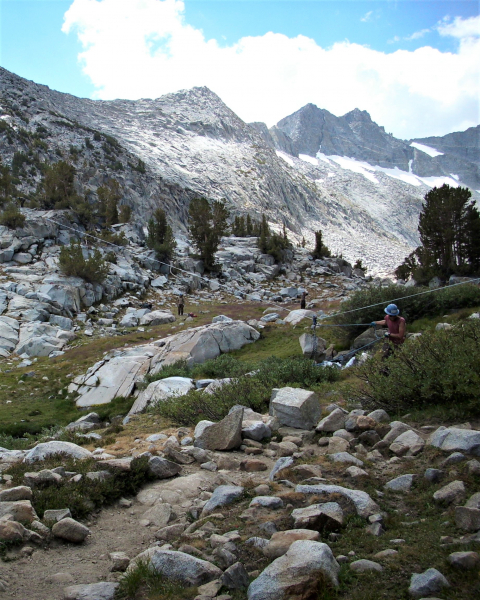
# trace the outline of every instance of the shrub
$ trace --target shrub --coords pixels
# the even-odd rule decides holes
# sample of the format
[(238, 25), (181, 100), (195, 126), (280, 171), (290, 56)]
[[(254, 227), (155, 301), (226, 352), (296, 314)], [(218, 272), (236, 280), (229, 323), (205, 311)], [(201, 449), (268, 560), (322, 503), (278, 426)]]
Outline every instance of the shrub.
[(149, 480), (148, 469), (148, 457), (143, 457), (132, 461), (130, 472), (113, 471), (112, 476), (103, 481), (87, 479), (84, 474), (101, 469), (93, 458), (80, 461), (58, 455), (36, 463), (20, 463), (9, 468), (5, 473), (12, 474), (14, 485), (23, 485), (24, 472), (64, 466), (67, 471), (72, 471), (84, 475), (79, 482), (71, 482), (66, 477), (56, 484), (45, 487), (34, 488), (32, 503), (38, 515), (42, 518), (45, 510), (58, 509), (69, 507), (73, 518), (84, 518), (94, 509), (113, 502), (123, 496), (135, 494), (145, 482)]
[[(197, 366), (188, 372), (187, 376), (203, 375), (223, 378), (231, 376), (232, 380), (210, 394), (204, 392), (192, 391), (182, 397), (171, 397), (155, 407), (154, 411), (182, 425), (194, 425), (202, 419), (217, 421), (223, 418), (235, 404), (241, 404), (261, 413), (268, 409), (272, 388), (285, 385), (308, 387), (324, 381), (335, 381), (338, 377), (338, 371), (334, 368), (316, 367), (313, 362), (300, 358), (280, 359), (272, 356), (254, 366), (240, 361), (229, 355), (222, 355), (221, 357)], [(158, 379), (168, 376), (161, 370)], [(251, 375), (243, 374), (255, 368)], [(173, 375), (170, 371), (168, 377)]]
[(0, 224), (9, 228), (14, 229), (21, 228), (24, 224), (26, 219), (24, 215), (20, 212), (19, 208), (13, 203), (8, 203), (0, 215)]
[(60, 268), (66, 275), (80, 277), (89, 282), (102, 283), (108, 275), (109, 267), (103, 258), (99, 250), (95, 250), (93, 256), (87, 259), (84, 258), (81, 244), (72, 242), (69, 247), (65, 246), (61, 248), (59, 260)]
[[(428, 288), (407, 288), (403, 286), (393, 284), (385, 287), (374, 286), (356, 292), (346, 301), (341, 304), (339, 312), (347, 312), (327, 321), (338, 324), (357, 323), (368, 323), (383, 318), (384, 307), (394, 300), (397, 305), (401, 315), (409, 322), (428, 316), (442, 315), (449, 310), (473, 307), (480, 305), (480, 288), (472, 284), (466, 284), (458, 286), (446, 287), (434, 292), (421, 294), (428, 291)], [(350, 341), (362, 332), (358, 327), (341, 327), (345, 341)], [(409, 298), (413, 294), (420, 294)]]
[(472, 413), (480, 414), (480, 374), (478, 368), (480, 361), (480, 323), (473, 320), (449, 330), (429, 332), (416, 339), (408, 341), (389, 358), (385, 360), (376, 357), (362, 365), (356, 373), (362, 384), (353, 394), (354, 399), (360, 400), (365, 409), (371, 410), (381, 408), (393, 413), (400, 413), (414, 409), (422, 409), (432, 405), (462, 405)]
[(120, 208), (119, 219), (120, 223), (129, 223), (131, 218), (132, 210), (130, 206), (125, 204), (120, 206)]

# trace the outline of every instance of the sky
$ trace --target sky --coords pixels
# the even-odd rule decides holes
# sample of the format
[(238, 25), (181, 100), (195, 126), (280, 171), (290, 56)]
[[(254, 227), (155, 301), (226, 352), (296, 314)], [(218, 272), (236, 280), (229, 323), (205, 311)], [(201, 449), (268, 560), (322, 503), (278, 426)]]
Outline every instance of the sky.
[(457, 132), (480, 123), (480, 20), (478, 0), (437, 1), (433, 0), (121, 0), (0, 0), (0, 65), (21, 76), (63, 92), (94, 99), (151, 98), (195, 86), (207, 86), (246, 122), (262, 121), (271, 126), (310, 102), (339, 116), (355, 108), (368, 111), (374, 120), (395, 136), (404, 139)]

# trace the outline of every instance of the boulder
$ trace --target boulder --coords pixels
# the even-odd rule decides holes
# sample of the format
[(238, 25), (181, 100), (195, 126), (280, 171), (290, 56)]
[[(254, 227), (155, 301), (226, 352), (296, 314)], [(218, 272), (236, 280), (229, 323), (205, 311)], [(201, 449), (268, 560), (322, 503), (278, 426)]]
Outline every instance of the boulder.
[(254, 498), (250, 503), (249, 507), (258, 507), (267, 508), (271, 510), (282, 509), (284, 504), (281, 498), (273, 496), (258, 496)]
[(154, 456), (149, 459), (148, 464), (148, 469), (150, 474), (157, 479), (164, 479), (172, 477), (176, 475), (181, 472), (181, 465), (158, 456)]
[(52, 532), (55, 537), (60, 538), (73, 543), (80, 543), (84, 541), (86, 537), (90, 534), (90, 530), (82, 524), (71, 518), (67, 517), (67, 518), (62, 519), (53, 525)]
[(435, 492), (433, 495), (435, 502), (446, 505), (454, 504), (458, 504), (464, 500), (466, 492), (464, 483), (460, 480), (455, 480)]
[(344, 427), (347, 415), (346, 411), (340, 408), (337, 408), (319, 422), (316, 427), (316, 432), (334, 432), (343, 429)]
[(425, 596), (431, 596), (441, 592), (444, 587), (451, 587), (446, 579), (437, 569), (431, 568), (420, 574), (413, 574), (411, 577), (410, 586), (408, 591), (411, 596), (415, 598), (421, 598)]
[(142, 559), (142, 555), (147, 555), (152, 569), (164, 576), (165, 579), (174, 581), (188, 587), (198, 586), (209, 582), (219, 578), (222, 574), (221, 570), (210, 562), (200, 559), (185, 553), (171, 550), (164, 550), (160, 548), (152, 548), (136, 557), (135, 562)]
[(380, 512), (380, 508), (371, 498), (367, 493), (360, 490), (354, 490), (336, 485), (316, 484), (318, 485), (297, 485), (295, 489), (296, 492), (307, 494), (314, 494), (320, 496), (328, 496), (332, 494), (339, 494), (351, 500), (355, 506), (358, 515), (366, 518), (369, 516)]
[(309, 359), (314, 360), (317, 362), (322, 362), (326, 359), (326, 354), (327, 342), (322, 338), (313, 335), (308, 333), (305, 333), (300, 336), (299, 341), (301, 348), (303, 356)]
[(432, 434), (428, 442), (431, 445), (445, 451), (457, 451), (469, 454), (480, 456), (480, 431), (465, 429), (440, 427)]
[(38, 444), (25, 455), (24, 462), (34, 462), (38, 460), (44, 460), (48, 457), (56, 454), (60, 454), (77, 459), (84, 459), (89, 458), (92, 456), (91, 452), (82, 447), (70, 442), (55, 441), (51, 441)]
[(312, 320), (315, 315), (314, 311), (302, 309), (297, 309), (289, 312), (289, 314), (285, 316), (284, 321), (291, 325), (296, 325), (300, 323), (303, 319), (307, 319)]
[(30, 501), (29, 500), (11, 501), (0, 502), (0, 518), (10, 515), (15, 521), (32, 523), (31, 522), (39, 519)]
[(156, 310), (151, 312), (150, 312), (141, 317), (140, 322), (140, 326), (154, 326), (174, 322), (176, 317), (169, 311), (164, 311)]
[(466, 552), (456, 552), (449, 554), (448, 561), (452, 567), (462, 570), (469, 570), (478, 569), (480, 566), (480, 557), (478, 553), (473, 551)]
[(329, 454), (328, 457), (332, 462), (339, 463), (354, 465), (354, 466), (361, 467), (365, 464), (363, 463), (364, 462), (347, 452), (337, 452), (339, 453)]
[(467, 507), (461, 507), (457, 506), (455, 509), (455, 523), (457, 527), (465, 531), (475, 532), (480, 530), (480, 509)]
[(13, 502), (21, 500), (32, 500), (32, 491), (30, 487), (24, 486), (18, 486), (16, 487), (4, 489), (0, 491), (0, 502), (7, 502), (5, 501)]
[(249, 576), (245, 568), (242, 563), (236, 562), (225, 570), (223, 574), (220, 579), (220, 583), (224, 586), (229, 589), (240, 589), (247, 588), (250, 581)]
[(208, 515), (218, 508), (232, 503), (243, 496), (244, 492), (244, 488), (240, 486), (226, 485), (221, 485), (216, 488), (210, 498), (205, 505), (202, 512), (202, 516)]
[(398, 456), (408, 455), (409, 456), (414, 456), (423, 450), (425, 443), (421, 437), (412, 430), (408, 430), (398, 436), (389, 448), (392, 452)]
[(147, 373), (150, 367), (150, 361), (158, 350), (155, 346), (143, 346), (124, 350), (109, 360), (104, 360), (97, 363), (90, 368), (85, 375), (75, 378), (73, 383), (75, 387), (69, 387), (69, 391), (78, 391), (80, 397), (75, 401), (78, 407), (87, 407), (109, 403), (116, 397), (127, 397), (132, 393), (136, 381)]
[(314, 428), (318, 421), (321, 414), (321, 409), (318, 397), (314, 392), (297, 388), (286, 387), (282, 388), (273, 388), (270, 403), (269, 414), (277, 418), (281, 425), (285, 425), (306, 430)]
[(324, 530), (329, 531), (336, 531), (343, 525), (344, 519), (343, 511), (339, 504), (335, 502), (329, 502), (322, 504), (314, 504), (304, 508), (294, 509), (291, 515), (294, 520), (294, 525), (296, 528), (311, 529), (318, 531)]
[(325, 544), (316, 541), (300, 540), (294, 542), (285, 554), (272, 562), (250, 585), (247, 592), (248, 600), (303, 600), (314, 596), (318, 593), (319, 579), (324, 578), (334, 586), (338, 586), (338, 578), (339, 566), (332, 553), (331, 549)]
[(28, 533), (29, 533), (21, 523), (13, 520), (6, 520), (0, 519), (0, 541), (16, 542), (20, 542), (28, 538)]
[(70, 586), (64, 589), (64, 600), (114, 600), (117, 589), (119, 585), (118, 583), (106, 582), (98, 582), (98, 583), (82, 585), (76, 585)]
[(158, 403), (171, 397), (184, 395), (196, 387), (191, 379), (184, 377), (169, 377), (151, 383), (144, 391), (140, 393), (137, 399), (129, 412), (129, 415), (140, 413), (146, 410), (148, 407), (157, 405)]
[(304, 528), (296, 528), (298, 529), (285, 530), (287, 531), (274, 532), (270, 540), (263, 549), (263, 553), (270, 559), (275, 559), (285, 554), (294, 542), (299, 540), (320, 541), (320, 536), (319, 532)]
[(169, 522), (172, 518), (172, 506), (168, 503), (163, 502), (159, 502), (155, 504), (143, 514), (142, 519), (161, 528), (165, 527)]
[(229, 414), (219, 422), (211, 425), (206, 425), (201, 432), (195, 439), (194, 446), (200, 448), (207, 450), (229, 450), (240, 447), (242, 440), (242, 430), (243, 408)]
[(390, 490), (400, 492), (409, 492), (414, 481), (415, 475), (411, 474), (406, 474), (397, 477), (387, 482), (384, 487)]
[(408, 425), (399, 421), (395, 421), (390, 423), (391, 430), (384, 436), (383, 441), (389, 445), (393, 443), (400, 435), (407, 431), (413, 429)]

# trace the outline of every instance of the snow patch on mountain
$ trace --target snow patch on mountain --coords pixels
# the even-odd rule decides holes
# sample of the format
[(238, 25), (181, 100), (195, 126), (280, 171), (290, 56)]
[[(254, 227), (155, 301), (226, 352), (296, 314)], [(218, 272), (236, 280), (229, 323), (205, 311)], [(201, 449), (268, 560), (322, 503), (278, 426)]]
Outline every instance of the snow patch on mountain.
[(409, 145), (425, 153), (431, 157), (433, 158), (437, 156), (442, 156), (444, 153), (437, 151), (437, 150), (426, 145), (415, 142), (413, 142)]

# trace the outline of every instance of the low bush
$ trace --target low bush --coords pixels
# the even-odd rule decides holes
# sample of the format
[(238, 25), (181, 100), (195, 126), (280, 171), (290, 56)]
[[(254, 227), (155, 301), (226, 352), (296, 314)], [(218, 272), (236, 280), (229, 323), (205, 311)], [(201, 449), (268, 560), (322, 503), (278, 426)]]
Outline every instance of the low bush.
[(86, 477), (86, 473), (101, 470), (94, 459), (76, 460), (59, 455), (35, 463), (19, 463), (3, 472), (12, 476), (13, 485), (23, 485), (23, 479), (25, 472), (38, 471), (47, 468), (51, 469), (60, 466), (64, 466), (66, 470), (84, 475), (79, 482), (73, 482), (63, 478), (59, 483), (45, 487), (33, 487), (33, 494), (32, 503), (38, 515), (42, 519), (45, 510), (66, 508), (70, 509), (73, 518), (84, 518), (95, 509), (115, 501), (124, 496), (136, 494), (143, 484), (150, 479), (148, 472), (148, 457), (142, 457), (133, 461), (129, 472), (112, 471), (112, 476), (104, 480), (92, 480)]
[(363, 364), (356, 373), (361, 385), (350, 392), (353, 399), (361, 402), (364, 408), (370, 410), (382, 408), (391, 414), (400, 414), (413, 409), (423, 409), (433, 406), (461, 406), (471, 414), (480, 414), (480, 373), (478, 367), (480, 363), (480, 324), (476, 319), (447, 330), (429, 332), (416, 339), (409, 340), (390, 357), (384, 360), (377, 356)]
[[(194, 390), (183, 396), (168, 398), (151, 410), (182, 425), (194, 425), (202, 419), (217, 421), (223, 418), (235, 404), (241, 404), (259, 412), (267, 412), (272, 388), (284, 386), (310, 387), (325, 381), (335, 381), (339, 376), (337, 369), (328, 367), (316, 367), (313, 362), (300, 358), (280, 359), (272, 357), (253, 365), (239, 361), (230, 355), (223, 355), (216, 359), (197, 366), (190, 370), (182, 366), (184, 376), (195, 377), (199, 375), (221, 378), (232, 377), (232, 381), (210, 393)], [(160, 379), (168, 376), (163, 369), (156, 377)], [(243, 375), (249, 371), (252, 375)], [(167, 374), (172, 377), (172, 371)]]
[(60, 252), (59, 261), (60, 267), (65, 275), (80, 277), (86, 281), (93, 283), (102, 283), (108, 275), (109, 270), (109, 266), (104, 260), (99, 250), (95, 250), (93, 255), (86, 259), (84, 258), (81, 245), (72, 242), (69, 246), (63, 246)]
[(20, 211), (18, 207), (15, 204), (11, 203), (6, 205), (0, 216), (0, 224), (9, 228), (14, 229), (20, 228), (24, 225), (26, 218)]
[[(375, 286), (355, 292), (349, 299), (341, 304), (339, 312), (345, 313), (325, 322), (338, 324), (363, 323), (367, 325), (373, 321), (381, 320), (384, 315), (384, 307), (393, 301), (397, 304), (401, 314), (407, 321), (407, 331), (408, 323), (421, 318), (441, 315), (450, 310), (473, 307), (480, 305), (480, 287), (473, 284), (466, 284), (458, 286), (446, 287), (432, 293), (422, 293), (427, 292), (429, 288), (407, 288), (403, 286), (393, 284), (385, 287)], [(345, 341), (351, 341), (362, 331), (357, 327), (341, 327)], [(422, 294), (411, 297), (406, 297), (421, 293)]]

